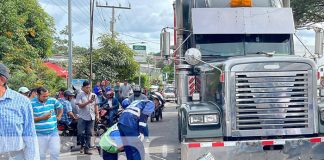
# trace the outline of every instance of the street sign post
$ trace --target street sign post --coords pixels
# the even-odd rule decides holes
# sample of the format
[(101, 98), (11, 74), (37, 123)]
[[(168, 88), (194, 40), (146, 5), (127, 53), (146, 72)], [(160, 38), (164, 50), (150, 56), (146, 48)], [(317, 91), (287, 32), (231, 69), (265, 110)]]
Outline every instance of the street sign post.
[(88, 81), (85, 79), (73, 79), (72, 82), (72, 87), (73, 85), (75, 89), (80, 90), (81, 90), (82, 86), (84, 81)]

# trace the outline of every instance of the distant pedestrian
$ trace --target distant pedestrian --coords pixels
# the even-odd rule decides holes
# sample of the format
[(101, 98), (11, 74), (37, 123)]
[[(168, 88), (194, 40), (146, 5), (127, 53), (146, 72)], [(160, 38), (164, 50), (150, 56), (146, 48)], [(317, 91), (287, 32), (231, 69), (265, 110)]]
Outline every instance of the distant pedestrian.
[(106, 92), (111, 91), (111, 85), (109, 80), (106, 80), (105, 83), (106, 88), (105, 89)]
[(61, 119), (60, 122), (61, 123), (66, 124), (64, 125), (69, 126), (74, 129), (77, 129), (77, 121), (78, 117), (73, 112), (72, 106), (70, 101), (73, 99), (74, 95), (71, 91), (67, 90), (64, 93), (64, 98), (60, 98), (59, 101), (63, 106), (63, 114)]
[(27, 97), (28, 97), (30, 90), (26, 87), (20, 87), (18, 90), (19, 93)]
[(124, 80), (124, 85), (120, 87), (120, 91), (119, 89), (120, 95), (122, 99), (121, 101), (129, 97), (130, 95), (130, 91), (131, 93), (132, 89), (130, 85), (129, 86), (127, 80)]
[(99, 104), (96, 94), (92, 93), (91, 92), (90, 82), (86, 81), (84, 82), (83, 83), (82, 90), (78, 95), (76, 99), (76, 104), (79, 108), (79, 112), (78, 127), (78, 133), (80, 140), (81, 147), (80, 152), (86, 154), (90, 155), (93, 154), (89, 151), (90, 149), (90, 144), (92, 133), (93, 128), (94, 130), (94, 122), (95, 120), (99, 121), (98, 102)]
[(31, 100), (35, 97), (37, 96), (37, 88), (32, 88), (34, 89), (31, 89), (29, 93), (28, 98)]
[(100, 82), (99, 80), (93, 88), (93, 93), (95, 93), (98, 97), (99, 93), (99, 90), (101, 90), (100, 83)]
[(7, 85), (9, 78), (9, 71), (6, 66), (0, 63), (0, 123), (0, 159), (13, 160), (39, 160), (39, 150), (35, 128), (33, 113), (31, 103), (28, 98), (22, 95), (17, 92), (10, 89)]
[(61, 117), (63, 113), (63, 107), (59, 101), (52, 97), (49, 97), (49, 91), (43, 87), (39, 87), (37, 90), (37, 96), (32, 100), (32, 104), (34, 113), (34, 117), (36, 128), (36, 132), (38, 137), (40, 156), (40, 160), (45, 160), (47, 152), (50, 152), (50, 160), (58, 160), (60, 151), (60, 138), (58, 134), (57, 121), (60, 121)]
[(121, 99), (119, 91), (120, 89), (120, 83), (118, 80), (115, 84), (114, 89), (115, 98), (117, 98), (119, 102), (120, 103), (121, 103)]

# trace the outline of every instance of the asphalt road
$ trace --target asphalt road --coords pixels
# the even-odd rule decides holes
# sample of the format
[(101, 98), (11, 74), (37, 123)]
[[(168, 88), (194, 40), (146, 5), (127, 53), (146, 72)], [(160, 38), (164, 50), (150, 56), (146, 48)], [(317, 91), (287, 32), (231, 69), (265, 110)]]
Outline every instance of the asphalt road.
[[(180, 155), (178, 151), (179, 145), (177, 138), (177, 114), (176, 105), (173, 103), (167, 103), (165, 108), (163, 112), (163, 120), (158, 122), (148, 122), (150, 139), (150, 142), (143, 142), (145, 146), (146, 156), (145, 160), (175, 160), (179, 159)], [(96, 150), (92, 150), (93, 155), (87, 156), (81, 154), (77, 151), (66, 153), (60, 154), (60, 160), (100, 160), (102, 159)], [(121, 153), (119, 156), (119, 160), (126, 160), (125, 154)]]

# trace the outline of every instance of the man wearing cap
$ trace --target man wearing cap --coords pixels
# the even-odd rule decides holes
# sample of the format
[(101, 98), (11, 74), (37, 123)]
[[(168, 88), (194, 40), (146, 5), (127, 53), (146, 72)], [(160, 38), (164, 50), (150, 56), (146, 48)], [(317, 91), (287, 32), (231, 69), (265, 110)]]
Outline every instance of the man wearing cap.
[(80, 152), (86, 154), (90, 155), (93, 153), (89, 152), (90, 146), (90, 142), (92, 134), (92, 130), (94, 129), (94, 122), (95, 120), (99, 121), (98, 102), (99, 104), (96, 94), (92, 93), (91, 94), (91, 89), (90, 84), (88, 81), (84, 81), (82, 86), (82, 90), (77, 96), (76, 100), (76, 104), (79, 108), (78, 112), (79, 116), (78, 123), (77, 129), (78, 127), (78, 133), (80, 140), (81, 147)]
[(0, 63), (0, 136), (0, 159), (38, 160), (40, 159), (39, 154), (39, 150), (36, 133), (33, 114), (32, 106), (30, 100), (26, 97), (14, 91), (7, 87), (9, 76), (9, 71), (6, 66)]
[(27, 97), (29, 96), (29, 94), (30, 90), (26, 87), (20, 87), (18, 90), (19, 93)]
[(72, 106), (70, 101), (73, 99), (74, 95), (71, 91), (67, 90), (65, 91), (64, 92), (64, 98), (57, 99), (59, 100), (59, 101), (63, 106), (63, 112), (62, 117), (60, 121), (60, 123), (62, 123), (66, 125), (76, 129), (77, 121), (78, 117), (77, 116), (73, 114), (72, 110)]
[(147, 120), (148, 118), (152, 113), (154, 111), (155, 105), (152, 101), (146, 100), (142, 100), (138, 101), (135, 101), (126, 108), (121, 114), (117, 125), (120, 132), (120, 133), (126, 154), (127, 159), (130, 160), (143, 160), (145, 156), (145, 152), (143, 142), (142, 144), (141, 140), (144, 139), (143, 133), (146, 126)]

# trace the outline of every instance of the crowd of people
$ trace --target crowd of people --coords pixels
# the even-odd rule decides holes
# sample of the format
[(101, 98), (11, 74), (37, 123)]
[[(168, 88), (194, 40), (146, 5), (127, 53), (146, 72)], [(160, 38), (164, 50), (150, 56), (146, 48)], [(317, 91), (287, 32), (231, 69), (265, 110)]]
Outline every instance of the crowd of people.
[[(144, 159), (144, 148), (142, 142), (143, 138), (148, 136), (148, 132), (147, 119), (156, 108), (163, 105), (163, 97), (160, 95), (151, 96), (149, 101), (140, 86), (136, 85), (132, 86), (125, 80), (122, 86), (117, 81), (113, 87), (108, 81), (98, 82), (92, 89), (89, 82), (85, 81), (82, 86), (81, 91), (77, 90), (72, 91), (61, 89), (55, 97), (50, 97), (49, 91), (44, 87), (40, 87), (30, 90), (26, 87), (19, 88), (17, 93), (8, 87), (8, 81), (10, 77), (8, 68), (0, 63), (0, 144), (0, 159), (45, 159), (48, 152), (52, 160), (57, 160), (60, 152), (60, 139), (57, 126), (59, 122), (77, 130), (78, 142), (81, 146), (80, 153), (91, 155), (91, 138), (95, 123), (100, 121), (101, 118), (99, 112), (104, 107), (108, 108), (107, 118), (109, 121), (108, 129), (101, 139), (100, 143), (103, 159), (113, 160), (118, 159), (118, 153), (122, 151), (126, 152), (127, 159), (132, 160), (139, 160)], [(117, 123), (113, 124), (113, 119), (116, 115), (119, 109), (122, 111)]]

